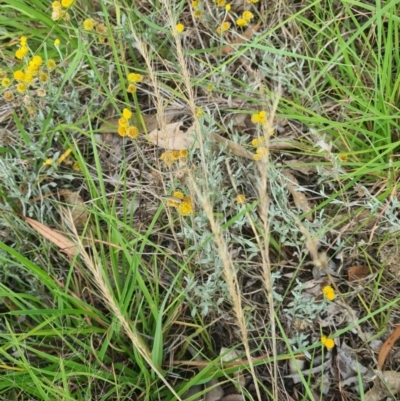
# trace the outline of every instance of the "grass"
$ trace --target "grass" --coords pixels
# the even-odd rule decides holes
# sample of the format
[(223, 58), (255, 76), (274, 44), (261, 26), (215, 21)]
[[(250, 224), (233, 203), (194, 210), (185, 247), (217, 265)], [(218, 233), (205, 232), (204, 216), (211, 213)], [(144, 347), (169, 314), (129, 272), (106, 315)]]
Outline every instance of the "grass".
[[(382, 256), (385, 248), (397, 255), (398, 219), (399, 85), (399, 2), (307, 1), (297, 4), (255, 2), (244, 7), (255, 15), (246, 28), (235, 25), (243, 6), (232, 2), (230, 11), (213, 1), (200, 0), (198, 5), (177, 1), (107, 2), (76, 1), (68, 10), (69, 20), (52, 20), (55, 4), (41, 0), (2, 2), (1, 29), (0, 178), (0, 398), (6, 400), (194, 400), (206, 394), (219, 399), (233, 391), (242, 400), (327, 399), (369, 399), (365, 393), (373, 385), (361, 368), (375, 369), (380, 346), (395, 325), (399, 302), (397, 269)], [(193, 130), (198, 141), (167, 167), (160, 158), (164, 150), (152, 138), (154, 123), (167, 136), (176, 121), (185, 121), (184, 138)], [(20, 94), (13, 73), (25, 69), (34, 54), (43, 59), (40, 69), (48, 79), (33, 79)], [(137, 139), (118, 135), (124, 107), (134, 112), (129, 124), (140, 127)], [(345, 365), (341, 351), (351, 355), (353, 383), (333, 371), (333, 356)], [(353, 265), (366, 265), (372, 274), (355, 282), (348, 280), (347, 271)], [(20, 61), (14, 56), (23, 35), (27, 38), (30, 57)], [(263, 137), (266, 145), (259, 145), (260, 162), (246, 157), (257, 152), (251, 141)], [(286, 171), (291, 173), (305, 198), (290, 190)], [(334, 302), (323, 299), (322, 288), (330, 284), (336, 293)], [(129, 73), (141, 74), (135, 90), (129, 89)], [(395, 352), (385, 365), (385, 370), (398, 370)], [(321, 345), (321, 336), (335, 339), (333, 351)], [(230, 142), (215, 144), (215, 133), (235, 143), (236, 154)], [(93, 32), (83, 29), (87, 18), (97, 21)], [(265, 110), (268, 119), (257, 124), (253, 115)], [(216, 33), (224, 20), (232, 23), (227, 33)], [(55, 68), (45, 67), (50, 59), (56, 62)], [(180, 33), (175, 28), (179, 22), (186, 28)]]

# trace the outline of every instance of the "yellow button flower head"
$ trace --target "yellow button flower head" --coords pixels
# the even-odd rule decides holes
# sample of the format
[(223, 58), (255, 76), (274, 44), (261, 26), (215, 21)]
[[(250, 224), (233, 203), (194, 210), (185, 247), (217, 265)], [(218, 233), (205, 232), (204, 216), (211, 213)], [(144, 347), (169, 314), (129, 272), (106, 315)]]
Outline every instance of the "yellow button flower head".
[(193, 0), (191, 4), (192, 8), (197, 8), (199, 4), (198, 0)]
[(21, 70), (16, 70), (14, 73), (14, 78), (18, 81), (22, 81), (24, 79), (24, 75), (25, 75), (23, 71)]
[(127, 88), (127, 92), (132, 94), (135, 93), (136, 93), (137, 89), (137, 87), (133, 84), (129, 84)]
[(57, 21), (62, 17), (63, 13), (63, 12), (61, 8), (53, 8), (51, 18), (53, 21)]
[(328, 285), (323, 288), (323, 293), (326, 299), (330, 301), (333, 301), (335, 298), (335, 292), (333, 288), (330, 286)]
[(119, 126), (117, 131), (120, 136), (125, 137), (127, 134), (127, 128), (122, 126)]
[(56, 63), (53, 59), (49, 59), (47, 62), (47, 66), (49, 70), (50, 68), (50, 70), (55, 68), (56, 64)]
[(190, 197), (186, 196), (187, 197), (184, 197), (182, 202), (178, 205), (177, 209), (180, 215), (185, 216), (191, 214), (193, 211), (193, 207), (192, 202)]
[(203, 14), (204, 13), (200, 10), (196, 10), (193, 12), (193, 16), (198, 19), (199, 18), (201, 18)]
[(61, 3), (58, 1), (54, 1), (52, 4), (52, 8), (53, 10), (58, 9), (62, 8), (61, 7)]
[(126, 131), (127, 132), (127, 136), (132, 139), (136, 139), (138, 137), (139, 133), (139, 131), (137, 127), (133, 126), (129, 126)]
[(14, 98), (14, 96), (12, 92), (10, 91), (5, 91), (3, 95), (3, 99), (7, 102), (11, 102)]
[(228, 13), (231, 9), (231, 5), (229, 4), (228, 4), (226, 6), (225, 4), (225, 9)]
[(259, 111), (261, 112), (252, 115), (251, 120), (253, 123), (258, 124), (265, 124), (267, 120), (267, 116), (265, 111)]
[(41, 57), (37, 55), (33, 57), (29, 64), (33, 66), (38, 66), (40, 67), (42, 65), (43, 61), (42, 57)]
[(2, 87), (6, 88), (11, 84), (11, 80), (8, 78), (3, 78), (1, 82)]
[(258, 161), (267, 158), (269, 153), (267, 148), (265, 147), (260, 147), (256, 150), (256, 154), (253, 155), (254, 160)]
[(24, 75), (23, 82), (24, 82), (28, 84), (32, 83), (32, 82), (34, 78), (32, 73), (28, 72), (27, 71)]
[(23, 35), (20, 39), (20, 44), (23, 48), (23, 46), (27, 46), (27, 38), (24, 36)]
[(321, 342), (328, 350), (332, 349), (335, 345), (334, 340), (331, 338), (324, 336), (321, 337)]
[(175, 28), (178, 33), (182, 33), (184, 31), (185, 27), (182, 23), (178, 23)]
[(253, 139), (251, 143), (252, 143), (253, 146), (257, 148), (258, 147), (265, 144), (265, 139), (264, 137), (261, 137)]
[(21, 93), (22, 94), (26, 92), (27, 90), (27, 86), (23, 83), (19, 83), (16, 87), (17, 92)]
[(75, 0), (61, 0), (61, 3), (62, 7), (67, 8), (68, 8), (73, 4)]
[(125, 108), (124, 107), (122, 114), (125, 119), (130, 119), (132, 117), (132, 113), (129, 109)]
[(242, 14), (242, 18), (247, 21), (250, 22), (254, 17), (253, 13), (250, 11), (244, 11)]
[(239, 18), (236, 20), (236, 24), (240, 27), (244, 27), (247, 26), (248, 22), (244, 19), (243, 18)]
[(54, 40), (54, 46), (57, 47), (59, 46), (61, 42), (60, 39), (59, 40), (58, 38)]
[(21, 60), (26, 56), (29, 51), (29, 48), (26, 46), (22, 46), (22, 47), (18, 49), (15, 53), (15, 57), (20, 60)]
[(230, 23), (228, 22), (223, 22), (217, 29), (216, 31), (218, 35), (219, 34), (220, 34), (227, 31), (230, 27)]
[(85, 20), (84, 19), (83, 25), (83, 29), (86, 31), (92, 31), (96, 25), (96, 21), (94, 19), (90, 18)]
[(142, 82), (143, 78), (144, 77), (140, 74), (136, 73), (132, 73), (128, 74), (128, 81), (132, 83), (138, 83)]
[(244, 204), (246, 201), (246, 199), (245, 195), (241, 194), (240, 194), (236, 196), (236, 200), (238, 204)]
[(123, 117), (118, 120), (118, 125), (121, 127), (127, 127), (128, 125), (128, 120), (125, 118)]
[(48, 74), (47, 74), (43, 72), (42, 71), (39, 75), (39, 80), (44, 83), (45, 82), (49, 81), (48, 80)]

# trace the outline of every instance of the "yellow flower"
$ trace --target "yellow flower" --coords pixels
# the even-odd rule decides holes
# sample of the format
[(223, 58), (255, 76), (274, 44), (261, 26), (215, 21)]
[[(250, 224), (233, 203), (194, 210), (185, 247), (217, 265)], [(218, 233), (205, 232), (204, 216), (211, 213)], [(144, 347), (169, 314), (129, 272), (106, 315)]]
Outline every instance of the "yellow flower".
[(90, 18), (88, 19), (86, 19), (83, 23), (83, 27), (85, 31), (92, 31), (94, 28), (96, 24), (96, 21), (94, 19)]
[(248, 22), (250, 22), (254, 17), (253, 13), (250, 11), (244, 11), (242, 14), (242, 18)]
[(229, 4), (228, 4), (226, 6), (225, 4), (225, 9), (228, 13), (231, 9), (231, 5)]
[(193, 12), (193, 16), (196, 18), (201, 18), (201, 17), (203, 14), (204, 13), (200, 10), (196, 10)]
[(127, 127), (128, 125), (128, 121), (127, 119), (123, 117), (124, 118), (120, 118), (118, 121), (118, 125), (121, 127)]
[(201, 108), (198, 108), (196, 111), (196, 117), (198, 117), (198, 118), (203, 115), (203, 112)]
[(264, 145), (265, 142), (265, 138), (263, 137), (258, 137), (260, 138), (256, 138), (251, 141), (253, 142), (251, 142), (254, 147), (258, 147), (262, 145)]
[(107, 27), (103, 24), (101, 23), (96, 26), (96, 32), (99, 34), (103, 34), (107, 31)]
[(21, 94), (26, 92), (27, 90), (27, 88), (25, 84), (23, 83), (19, 83), (16, 87), (17, 92), (21, 93)]
[(1, 82), (2, 87), (6, 88), (11, 84), (11, 80), (8, 78), (3, 78)]
[(339, 156), (338, 157), (341, 162), (347, 162), (348, 160), (348, 155), (346, 154), (339, 154)]
[(55, 68), (56, 64), (56, 63), (53, 59), (49, 59), (47, 62), (47, 66), (49, 70), (50, 68), (50, 70)]
[(181, 149), (179, 152), (179, 157), (180, 159), (184, 159), (187, 158), (188, 154), (188, 150), (186, 149)]
[(143, 78), (144, 77), (140, 74), (135, 73), (132, 73), (128, 74), (128, 81), (131, 83), (138, 83), (142, 82)]
[(61, 0), (61, 3), (62, 7), (67, 8), (71, 6), (74, 2), (76, 0)]
[(22, 46), (22, 47), (18, 49), (15, 53), (15, 57), (20, 60), (24, 58), (28, 52), (29, 50), (30, 49), (26, 46)]
[(55, 9), (60, 9), (61, 7), (61, 3), (58, 1), (54, 1), (52, 4), (52, 8)]
[(138, 137), (139, 133), (139, 131), (137, 127), (133, 126), (129, 126), (126, 130), (126, 135), (132, 139), (136, 139)]
[(193, 206), (190, 197), (184, 197), (183, 202), (182, 202), (178, 205), (177, 209), (180, 215), (185, 216), (191, 214), (193, 211)]
[(175, 28), (178, 33), (182, 33), (184, 31), (185, 27), (182, 23), (178, 23)]
[(33, 79), (34, 78), (32, 73), (28, 72), (26, 72), (24, 76), (23, 81), (24, 82), (28, 84), (32, 83)]
[(32, 59), (29, 63), (29, 65), (35, 66), (39, 66), (39, 67), (41, 66), (43, 61), (42, 57), (41, 57), (37, 55), (32, 58)]
[(59, 40), (58, 38), (54, 40), (54, 46), (57, 47), (59, 46), (61, 42), (60, 39)]
[(10, 91), (5, 91), (3, 95), (3, 99), (7, 102), (11, 102), (14, 98), (14, 96), (12, 92)]
[(248, 22), (244, 19), (242, 18), (240, 18), (236, 20), (236, 24), (241, 27), (243, 27), (247, 26)]
[(127, 88), (127, 92), (130, 93), (136, 93), (137, 89), (137, 87), (133, 84), (129, 84)]
[(238, 204), (244, 204), (246, 201), (245, 195), (241, 194), (240, 194), (236, 196), (236, 200)]
[(78, 161), (75, 161), (72, 166), (73, 170), (78, 171), (82, 170), (81, 169)]
[(47, 159), (44, 163), (43, 161), (43, 166), (49, 166), (53, 165), (53, 160), (51, 159)]
[(224, 7), (226, 3), (226, 0), (217, 0), (216, 2), (218, 7)]
[(20, 44), (22, 47), (27, 46), (27, 38), (24, 36), (23, 35), (20, 39)]
[(14, 75), (14, 78), (18, 81), (22, 81), (24, 79), (24, 75), (25, 75), (23, 71), (21, 70), (16, 70), (13, 75)]
[(172, 158), (171, 150), (170, 152), (169, 150), (161, 154), (160, 159), (161, 160), (170, 168), (174, 164), (174, 160)]
[(265, 147), (260, 147), (256, 150), (256, 154), (253, 155), (254, 160), (258, 161), (267, 157), (269, 153), (267, 148)]
[(117, 131), (120, 136), (125, 137), (127, 134), (127, 128), (122, 126), (119, 126)]
[(129, 109), (125, 108), (124, 107), (122, 114), (125, 119), (130, 119), (132, 117), (132, 113)]
[(259, 111), (261, 112), (252, 115), (251, 120), (253, 123), (258, 124), (265, 124), (267, 120), (267, 116), (265, 111)]
[(328, 285), (322, 288), (324, 289), (322, 290), (324, 295), (327, 300), (332, 301), (335, 299), (335, 292), (333, 288), (330, 286)]
[(199, 4), (198, 0), (193, 0), (191, 4), (192, 8), (197, 8)]
[(216, 31), (218, 35), (219, 34), (220, 34), (227, 31), (230, 27), (230, 23), (228, 22), (223, 22), (217, 29)]
[(32, 61), (31, 61), (26, 69), (25, 68), (26, 73), (30, 73), (34, 76), (38, 75), (40, 68), (40, 66), (36, 65), (33, 64)]
[(183, 199), (184, 198), (184, 194), (180, 191), (175, 191), (172, 196), (179, 199)]
[(39, 74), (39, 80), (44, 83), (45, 82), (49, 81), (48, 80), (48, 74), (47, 74), (43, 72)]
[(334, 340), (331, 338), (324, 336), (321, 337), (321, 342), (328, 350), (332, 349), (335, 345)]

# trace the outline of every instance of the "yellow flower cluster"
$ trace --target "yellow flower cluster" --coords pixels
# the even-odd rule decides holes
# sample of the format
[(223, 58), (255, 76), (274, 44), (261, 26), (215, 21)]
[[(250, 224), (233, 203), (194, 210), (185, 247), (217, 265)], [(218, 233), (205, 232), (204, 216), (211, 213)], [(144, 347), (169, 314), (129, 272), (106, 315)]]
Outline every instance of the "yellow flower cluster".
[(191, 214), (193, 211), (193, 206), (191, 198), (188, 196), (184, 196), (184, 194), (180, 191), (175, 191), (173, 194), (173, 198), (167, 200), (167, 204), (172, 207), (175, 207), (178, 211), (180, 215), (185, 216)]
[(253, 156), (254, 160), (258, 161), (262, 159), (267, 158), (269, 154), (267, 147), (265, 145), (265, 139), (264, 137), (260, 137), (252, 140), (252, 143), (253, 147), (257, 148), (256, 152)]
[(241, 18), (239, 18), (236, 20), (236, 24), (241, 27), (244, 27), (248, 25), (248, 24), (254, 17), (253, 13), (250, 11), (244, 11), (242, 14)]
[(123, 137), (127, 136), (132, 139), (136, 139), (139, 135), (139, 131), (137, 127), (129, 124), (131, 123), (129, 121), (132, 117), (132, 113), (129, 109), (125, 108), (124, 108), (122, 113), (122, 117), (118, 120), (118, 134)]
[(136, 93), (137, 89), (136, 85), (135, 84), (143, 81), (143, 77), (141, 74), (135, 73), (129, 73), (127, 78), (129, 83), (127, 90), (128, 93)]
[(15, 53), (15, 57), (20, 60), (21, 60), (27, 55), (29, 51), (29, 47), (27, 45), (27, 38), (24, 36), (23, 35), (20, 39), (20, 47)]
[(335, 299), (335, 292), (333, 288), (330, 286), (328, 285), (322, 288), (324, 289), (322, 290), (324, 295), (327, 300), (332, 301)]
[(226, 22), (226, 21), (224, 22), (217, 28), (216, 33), (220, 35), (225, 32), (229, 30), (230, 26), (230, 22)]
[[(27, 60), (27, 66), (23, 70), (21, 69), (14, 71), (13, 76), (16, 82), (15, 91), (21, 94), (26, 93), (29, 88), (33, 83), (36, 77), (43, 83), (48, 81), (49, 77), (48, 72), (43, 70), (43, 60), (41, 56), (35, 55), (29, 60)], [(16, 55), (17, 58), (24, 58), (29, 49), (27, 45), (27, 38), (23, 36), (20, 39), (21, 48), (17, 50)], [(5, 88), (9, 87), (12, 82), (10, 78), (4, 76), (1, 80), (1, 86)], [(3, 95), (4, 100), (8, 102), (12, 101), (14, 97), (11, 91), (6, 91)], [(53, 63), (55, 67), (54, 60), (49, 60), (48, 63)], [(50, 70), (49, 66), (47, 70)]]
[(203, 14), (202, 10), (200, 9), (199, 0), (193, 0), (191, 4), (191, 5), (193, 9), (193, 16), (196, 18), (200, 18)]
[(321, 342), (328, 350), (332, 349), (335, 345), (334, 340), (331, 338), (324, 336), (321, 337)]
[(61, 2), (59, 1), (54, 1), (52, 4), (52, 17), (51, 15), (52, 20), (57, 21), (61, 19), (68, 21), (70, 17), (68, 13), (68, 9), (72, 6), (75, 1), (76, 0), (61, 0)]
[(261, 125), (266, 123), (267, 121), (267, 115), (265, 111), (261, 111), (258, 113), (256, 113), (252, 115), (251, 120), (254, 124), (261, 124)]
[(161, 155), (160, 160), (162, 160), (170, 169), (174, 163), (179, 160), (183, 161), (187, 159), (188, 154), (188, 150), (184, 149), (180, 150), (168, 150)]

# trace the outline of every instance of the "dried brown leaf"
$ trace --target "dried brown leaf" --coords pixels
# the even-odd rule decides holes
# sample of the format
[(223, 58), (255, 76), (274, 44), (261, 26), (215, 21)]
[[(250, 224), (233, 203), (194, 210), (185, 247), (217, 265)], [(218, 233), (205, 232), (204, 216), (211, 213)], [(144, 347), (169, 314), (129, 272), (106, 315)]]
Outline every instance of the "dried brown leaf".
[(192, 126), (185, 131), (181, 129), (183, 125), (184, 121), (180, 121), (174, 123), (166, 124), (164, 132), (162, 129), (156, 129), (149, 133), (148, 137), (152, 143), (162, 148), (170, 150), (180, 150), (187, 149), (191, 148), (195, 141), (195, 133), (194, 126)]
[[(245, 42), (246, 41), (251, 39), (254, 33), (258, 31), (261, 25), (261, 21), (259, 23), (253, 26), (248, 28), (243, 34), (243, 37), (237, 38), (230, 41), (228, 42), (231, 44), (240, 44)], [(229, 54), (236, 50), (236, 47), (230, 46), (231, 45), (227, 45), (223, 47), (222, 47), (221, 51), (225, 54)]]
[[(282, 173), (288, 179), (287, 183), (287, 187), (293, 198), (295, 205), (299, 207), (304, 213), (308, 213), (311, 211), (311, 207), (309, 205), (307, 198), (304, 193), (297, 190), (299, 186), (297, 179), (289, 172), (284, 170)], [(311, 214), (307, 214), (306, 219), (312, 221), (313, 219)]]
[(81, 196), (76, 192), (71, 191), (66, 189), (59, 192), (64, 198), (66, 203), (67, 203), (74, 207), (69, 208), (70, 213), (66, 213), (67, 216), (71, 216), (73, 223), (77, 229), (82, 228), (86, 223), (88, 218), (88, 214), (85, 208), (85, 204)]
[(379, 401), (386, 397), (400, 392), (400, 372), (392, 371), (383, 371), (382, 374), (382, 378), (385, 383), (382, 383), (382, 381), (378, 376), (376, 379), (373, 386), (365, 395), (365, 401)]
[(397, 326), (396, 328), (383, 344), (378, 357), (378, 368), (381, 370), (385, 362), (387, 356), (390, 351), (393, 347), (395, 343), (400, 337), (400, 326)]
[(349, 268), (348, 273), (348, 281), (354, 281), (358, 280), (363, 279), (369, 275), (370, 273), (370, 269), (366, 266), (361, 265), (357, 265)]
[(60, 250), (66, 254), (71, 258), (75, 255), (78, 249), (75, 244), (62, 234), (39, 222), (33, 219), (27, 217), (23, 217), (26, 222), (40, 234), (45, 238), (57, 246)]
[(221, 136), (221, 135), (215, 133), (211, 133), (211, 138), (215, 141), (225, 146), (230, 152), (236, 156), (241, 157), (247, 158), (253, 160), (253, 154), (247, 150), (241, 145)]

